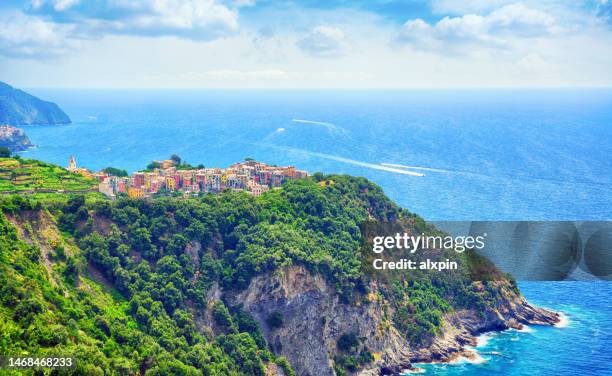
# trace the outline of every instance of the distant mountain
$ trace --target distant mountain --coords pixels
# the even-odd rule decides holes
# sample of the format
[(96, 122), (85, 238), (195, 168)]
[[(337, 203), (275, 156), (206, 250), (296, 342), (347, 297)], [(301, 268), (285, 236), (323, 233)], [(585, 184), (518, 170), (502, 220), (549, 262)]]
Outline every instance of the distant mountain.
[(22, 129), (16, 128), (12, 126), (6, 125), (0, 125), (0, 147), (6, 147), (12, 152), (24, 151), (25, 150), (32, 146), (30, 141)]
[(9, 85), (0, 81), (0, 124), (15, 125), (52, 124), (62, 124), (71, 123), (70, 119), (55, 103), (44, 101), (21, 90), (16, 89)]

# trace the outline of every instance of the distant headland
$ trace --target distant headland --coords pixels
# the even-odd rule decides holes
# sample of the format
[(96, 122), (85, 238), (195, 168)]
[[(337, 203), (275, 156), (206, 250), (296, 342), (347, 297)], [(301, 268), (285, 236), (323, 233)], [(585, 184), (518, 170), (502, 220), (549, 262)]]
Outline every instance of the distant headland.
[(0, 81), (0, 124), (11, 125), (34, 125), (67, 124), (72, 122), (67, 114), (56, 104), (51, 102), (45, 101)]

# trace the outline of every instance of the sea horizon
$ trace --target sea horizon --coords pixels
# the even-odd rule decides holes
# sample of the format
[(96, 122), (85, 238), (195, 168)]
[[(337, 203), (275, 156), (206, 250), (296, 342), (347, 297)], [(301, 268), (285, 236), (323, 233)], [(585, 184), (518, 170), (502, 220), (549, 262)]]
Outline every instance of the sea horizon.
[[(60, 89), (34, 92), (59, 104), (72, 118), (72, 124), (23, 127), (36, 147), (21, 154), (65, 166), (72, 154), (80, 165), (95, 171), (109, 166), (135, 171), (143, 168), (152, 160), (178, 154), (190, 163), (222, 167), (249, 157), (272, 164), (292, 165), (310, 172), (345, 173), (366, 177), (378, 184), (399, 204), (431, 220), (588, 220), (612, 218), (612, 164), (607, 156), (612, 150), (612, 130), (607, 126), (612, 120), (612, 91), (604, 89), (579, 91), (571, 90), (468, 90), (458, 97), (455, 91), (310, 91), (178, 90), (84, 90)], [(392, 169), (418, 168), (424, 177), (406, 176)], [(462, 205), (456, 206), (455, 198), (462, 197)], [(462, 189), (462, 184), (470, 184), (470, 190)]]

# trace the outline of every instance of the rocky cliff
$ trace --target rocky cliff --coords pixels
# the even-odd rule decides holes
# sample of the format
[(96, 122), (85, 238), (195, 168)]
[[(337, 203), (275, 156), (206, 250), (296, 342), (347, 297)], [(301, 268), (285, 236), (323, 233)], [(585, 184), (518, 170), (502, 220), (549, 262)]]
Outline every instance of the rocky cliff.
[(27, 149), (32, 146), (30, 141), (23, 130), (11, 126), (5, 125), (0, 125), (0, 147), (6, 147), (12, 152), (22, 151)]
[[(448, 362), (459, 356), (471, 356), (464, 346), (476, 344), (476, 336), (481, 333), (512, 328), (521, 329), (524, 324), (552, 325), (559, 321), (558, 314), (530, 305), (520, 294), (510, 291), (504, 283), (498, 282), (496, 286), (504, 294), (496, 304), (483, 311), (471, 310), (461, 310), (446, 315), (443, 331), (424, 346), (413, 347), (388, 318), (393, 314), (389, 301), (375, 298), (380, 287), (372, 281), (369, 297), (354, 304), (342, 303), (334, 288), (322, 276), (312, 273), (302, 266), (293, 266), (278, 272), (260, 276), (253, 279), (247, 289), (237, 294), (229, 294), (223, 297), (228, 303), (242, 306), (262, 324), (266, 338), (272, 349), (286, 357), (295, 368), (299, 376), (335, 375), (334, 360), (344, 351), (338, 348), (338, 341), (347, 334), (354, 334), (359, 342), (351, 352), (356, 353), (364, 350), (373, 354), (373, 362), (363, 369), (355, 370), (354, 374), (365, 375), (398, 374), (401, 370), (412, 368), (412, 362)], [(267, 321), (272, 314), (280, 314), (283, 318), (283, 327), (271, 328)]]
[[(322, 276), (313, 274), (302, 266), (292, 266), (278, 273), (256, 277), (245, 291), (233, 296), (228, 296), (229, 304), (239, 304), (262, 323), (267, 340), (273, 350), (287, 357), (299, 375), (334, 375), (334, 356), (339, 353), (337, 342), (342, 335), (352, 334), (361, 339), (358, 346), (372, 353), (378, 365), (400, 365), (408, 367), (411, 357), (409, 344), (384, 317), (385, 302), (376, 300), (365, 301), (354, 304), (342, 303), (334, 288)], [(271, 328), (266, 319), (274, 314), (281, 315), (283, 319), (282, 327)]]
[(42, 100), (23, 91), (15, 88), (5, 83), (0, 82), (0, 124), (17, 125), (65, 124), (71, 122), (70, 118), (61, 110), (57, 104)]

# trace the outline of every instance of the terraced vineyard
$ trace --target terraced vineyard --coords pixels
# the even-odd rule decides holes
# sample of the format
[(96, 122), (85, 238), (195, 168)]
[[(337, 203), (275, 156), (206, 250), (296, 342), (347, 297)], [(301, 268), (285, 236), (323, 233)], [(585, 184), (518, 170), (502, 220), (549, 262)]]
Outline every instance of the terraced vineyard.
[(0, 193), (29, 192), (84, 192), (96, 189), (96, 180), (78, 174), (72, 173), (60, 167), (55, 165), (33, 160), (9, 158), (0, 158)]

